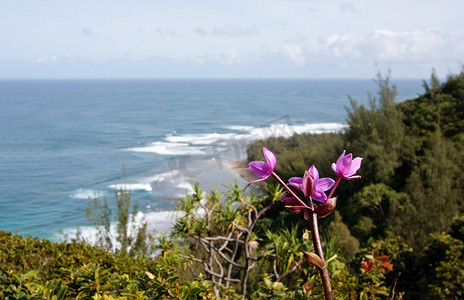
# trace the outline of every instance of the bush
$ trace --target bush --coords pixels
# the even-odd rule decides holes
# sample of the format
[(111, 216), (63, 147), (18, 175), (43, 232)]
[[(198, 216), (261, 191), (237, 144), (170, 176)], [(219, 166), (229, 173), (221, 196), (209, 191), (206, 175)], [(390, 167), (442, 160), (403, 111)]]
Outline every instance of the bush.
[(46, 297), (56, 299), (71, 299), (80, 298), (111, 299), (152, 299), (156, 298), (173, 299), (204, 299), (213, 295), (212, 288), (209, 283), (202, 278), (189, 282), (181, 282), (176, 274), (176, 268), (181, 261), (176, 253), (170, 252), (163, 256), (156, 259), (148, 259), (142, 256), (134, 257), (124, 253), (113, 253), (81, 242), (61, 243), (53, 243), (49, 241), (13, 235), (7, 232), (0, 232), (0, 295), (1, 299), (37, 299)]

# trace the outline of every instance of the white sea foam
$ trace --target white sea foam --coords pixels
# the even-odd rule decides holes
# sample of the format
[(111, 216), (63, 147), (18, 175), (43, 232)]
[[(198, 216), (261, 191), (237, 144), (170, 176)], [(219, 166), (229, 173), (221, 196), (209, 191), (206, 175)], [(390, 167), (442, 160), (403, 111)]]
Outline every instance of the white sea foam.
[(177, 175), (178, 171), (177, 170), (173, 170), (169, 172), (160, 173), (150, 178), (150, 181), (161, 183), (161, 182), (165, 182), (169, 180), (172, 180), (173, 177)]
[(250, 141), (258, 139), (264, 139), (270, 137), (289, 137), (294, 134), (311, 133), (315, 134), (329, 132), (336, 132), (342, 130), (347, 127), (347, 125), (338, 123), (323, 123), (309, 124), (295, 125), (283, 123), (279, 124), (272, 124), (268, 126), (259, 127), (241, 126), (231, 126), (227, 128), (238, 131), (242, 132), (242, 136), (246, 137)]
[(217, 143), (224, 139), (228, 138), (231, 134), (210, 133), (208, 134), (196, 134), (174, 135), (167, 135), (165, 138), (168, 142), (173, 143), (186, 143), (194, 145), (208, 145), (213, 143)]
[(250, 126), (246, 126), (236, 125), (232, 125), (234, 126), (230, 126), (226, 127), (232, 130), (239, 131), (250, 131), (254, 129), (256, 127)]
[(193, 147), (187, 143), (167, 142), (163, 142), (157, 141), (159, 142), (154, 142), (146, 146), (142, 147), (135, 147), (128, 150), (136, 152), (142, 152), (153, 153), (163, 155), (182, 155), (186, 154), (199, 155), (204, 154), (204, 151), (202, 151), (201, 147)]
[(175, 191), (174, 195), (173, 193), (173, 198), (185, 196), (186, 193), (189, 194), (193, 193), (193, 189), (190, 182), (188, 182), (184, 176), (177, 170), (171, 170), (171, 171), (158, 174), (150, 178), (151, 185), (155, 188), (159, 185), (164, 185), (165, 190), (167, 185), (171, 185)]
[(210, 147), (217, 147), (217, 151), (231, 145), (236, 148), (240, 142), (240, 145), (247, 144), (255, 140), (271, 137), (289, 137), (294, 134), (311, 133), (337, 132), (347, 127), (347, 125), (338, 123), (321, 123), (296, 125), (283, 123), (277, 124), (278, 123), (260, 127), (244, 126), (237, 125), (227, 127), (227, 129), (233, 131), (228, 133), (217, 133), (189, 134), (179, 135), (174, 133), (166, 135), (163, 141), (157, 141), (142, 147), (136, 147), (128, 149), (131, 151), (153, 153), (161, 155), (207, 155)]
[(139, 190), (152, 191), (152, 188), (150, 184), (146, 183), (129, 183), (131, 184), (125, 183), (121, 183), (123, 184), (113, 184), (108, 187), (119, 190), (121, 189), (130, 191)]
[(185, 180), (178, 184), (177, 183), (177, 187), (186, 191), (183, 193), (179, 196), (185, 196), (185, 193), (191, 194), (194, 193), (194, 190), (191, 184)]
[(94, 198), (99, 197), (99, 196), (102, 192), (96, 190), (84, 189), (80, 188), (82, 189), (79, 189), (74, 193), (69, 196), (70, 198), (77, 199), (84, 199), (86, 200), (90, 198)]

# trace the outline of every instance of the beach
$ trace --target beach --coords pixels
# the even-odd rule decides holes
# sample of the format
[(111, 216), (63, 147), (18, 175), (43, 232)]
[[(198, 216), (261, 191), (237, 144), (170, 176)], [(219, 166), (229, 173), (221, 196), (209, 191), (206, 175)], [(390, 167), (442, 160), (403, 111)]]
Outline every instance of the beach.
[(256, 179), (256, 178), (253, 174), (249, 169), (248, 164), (249, 163), (247, 159), (240, 159), (242, 160), (237, 160), (231, 163), (226, 164), (226, 167), (232, 170), (242, 177), (245, 181), (249, 182)]

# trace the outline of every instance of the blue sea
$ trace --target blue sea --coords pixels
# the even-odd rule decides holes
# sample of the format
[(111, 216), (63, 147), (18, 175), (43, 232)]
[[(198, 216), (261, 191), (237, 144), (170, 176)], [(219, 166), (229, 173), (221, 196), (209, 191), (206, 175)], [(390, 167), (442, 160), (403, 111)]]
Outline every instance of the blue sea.
[[(373, 80), (206, 80), (0, 80), (0, 230), (59, 241), (61, 231), (71, 234), (76, 227), (89, 228), (85, 212), (93, 197), (101, 198), (106, 194), (111, 203), (115, 189), (124, 188), (132, 191), (132, 202), (138, 204), (153, 232), (162, 231), (166, 223), (169, 211), (176, 207), (176, 199), (190, 192), (192, 182), (198, 182), (205, 191), (214, 188), (222, 189), (236, 179), (241, 186), (247, 183), (234, 171), (226, 166), (231, 162), (246, 159), (246, 145), (253, 141), (274, 135), (287, 136), (294, 133), (335, 131), (344, 129), (349, 95), (362, 105), (367, 103), (369, 93), (375, 96), (378, 89)], [(415, 80), (392, 80), (399, 90), (398, 101), (414, 98), (423, 91), (421, 79)]]

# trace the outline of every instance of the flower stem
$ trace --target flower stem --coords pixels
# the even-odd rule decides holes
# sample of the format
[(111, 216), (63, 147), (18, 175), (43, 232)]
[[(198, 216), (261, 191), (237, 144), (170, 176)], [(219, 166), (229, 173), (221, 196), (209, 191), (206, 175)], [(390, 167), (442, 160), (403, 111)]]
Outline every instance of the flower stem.
[(324, 294), (326, 300), (332, 300), (334, 299), (331, 285), (330, 278), (325, 260), (320, 237), (318, 226), (318, 220), (317, 213), (315, 213), (313, 208), (313, 213), (311, 213), (311, 220), (310, 225), (312, 237), (313, 244), (314, 246), (315, 252), (321, 259), (325, 267), (319, 269), (320, 275), (321, 277)]
[(332, 196), (335, 190), (343, 177), (341, 176), (339, 176), (336, 181), (331, 190), (327, 198), (328, 199), (330, 199)]
[(283, 181), (276, 173), (272, 172), (272, 176), (286, 189), (301, 205), (308, 209), (311, 209), (313, 212), (313, 206), (310, 207), (297, 196)]
[[(332, 300), (334, 299), (331, 285), (330, 278), (325, 260), (320, 237), (318, 226), (318, 217), (315, 211), (315, 206), (310, 196), (309, 199), (310, 207), (298, 197), (282, 180), (276, 173), (272, 172), (272, 176), (298, 201), (306, 208), (310, 210), (311, 219), (310, 225), (312, 237), (315, 253), (319, 256), (323, 263), (325, 267), (319, 269), (323, 287), (325, 299), (328, 300)], [(342, 177), (339, 177), (334, 185), (334, 187), (331, 191), (329, 198), (331, 197), (336, 187), (339, 183)]]

